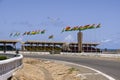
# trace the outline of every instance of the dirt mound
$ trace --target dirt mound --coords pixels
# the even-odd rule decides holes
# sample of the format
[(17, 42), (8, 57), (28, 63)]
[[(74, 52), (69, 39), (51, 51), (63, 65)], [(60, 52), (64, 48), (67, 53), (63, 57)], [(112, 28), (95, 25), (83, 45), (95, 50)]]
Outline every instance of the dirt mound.
[(63, 64), (56, 63), (51, 61), (41, 60), (28, 58), (24, 58), (23, 63), (23, 68), (15, 72), (13, 76), (12, 80), (80, 80), (80, 78), (78, 77), (75, 76), (80, 72), (76, 69), (68, 66), (67, 66)]

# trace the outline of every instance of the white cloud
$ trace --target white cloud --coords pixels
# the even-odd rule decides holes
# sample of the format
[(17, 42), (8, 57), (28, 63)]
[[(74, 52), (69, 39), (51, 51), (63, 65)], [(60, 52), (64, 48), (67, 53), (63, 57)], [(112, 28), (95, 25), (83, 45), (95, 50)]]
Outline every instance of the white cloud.
[(71, 36), (73, 35), (70, 35), (66, 36), (64, 40), (68, 42), (71, 42), (75, 39)]

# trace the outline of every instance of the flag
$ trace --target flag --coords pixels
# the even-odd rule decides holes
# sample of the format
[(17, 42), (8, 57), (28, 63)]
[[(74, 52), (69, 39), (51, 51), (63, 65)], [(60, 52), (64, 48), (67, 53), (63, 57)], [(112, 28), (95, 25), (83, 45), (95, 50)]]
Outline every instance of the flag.
[(77, 29), (80, 31), (87, 29), (83, 26), (81, 26)]
[(69, 27), (68, 25), (65, 29), (65, 31), (70, 31), (71, 29), (70, 25)]
[(78, 30), (78, 26), (76, 26), (72, 28), (71, 31), (75, 31)]
[(15, 36), (13, 37), (17, 36), (17, 34), (16, 32), (13, 36)]
[(89, 25), (85, 25), (84, 28), (85, 31), (87, 29), (91, 26)]
[(61, 32), (64, 32), (65, 31), (64, 27)]
[(40, 30), (38, 30), (37, 29), (36, 34), (40, 34)]
[(14, 33), (10, 33), (10, 38), (13, 34)]
[(28, 34), (26, 33), (28, 32), (25, 32), (24, 31), (23, 36)]
[(17, 32), (17, 36), (20, 36), (20, 32)]
[(101, 26), (101, 24), (99, 24), (95, 27), (98, 28), (102, 27)]
[(26, 35), (30, 35), (31, 34), (30, 30), (29, 32), (26, 32)]
[(81, 31), (82, 26), (81, 26), (77, 28), (79, 29), (77, 30)]
[(51, 35), (47, 38), (50, 39), (51, 39), (55, 36)]
[(32, 30), (31, 35), (35, 35), (36, 33), (37, 32), (33, 31)]
[(43, 30), (42, 29), (41, 34), (44, 34), (45, 32), (45, 30)]
[(14, 35), (14, 37), (17, 36), (17, 37), (21, 34), (18, 32), (17, 31)]
[(88, 29), (94, 29), (95, 28), (95, 24), (92, 24), (91, 27), (90, 25)]

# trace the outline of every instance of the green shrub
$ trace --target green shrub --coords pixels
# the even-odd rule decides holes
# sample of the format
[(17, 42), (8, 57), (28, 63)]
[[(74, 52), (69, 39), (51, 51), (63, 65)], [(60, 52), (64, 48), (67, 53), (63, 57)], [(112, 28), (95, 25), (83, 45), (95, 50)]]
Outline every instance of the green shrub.
[(69, 70), (68, 74), (70, 74), (74, 71), (78, 71), (78, 69), (72, 67), (72, 68), (67, 69)]
[(1, 56), (0, 54), (0, 60), (4, 60), (8, 58), (5, 56)]

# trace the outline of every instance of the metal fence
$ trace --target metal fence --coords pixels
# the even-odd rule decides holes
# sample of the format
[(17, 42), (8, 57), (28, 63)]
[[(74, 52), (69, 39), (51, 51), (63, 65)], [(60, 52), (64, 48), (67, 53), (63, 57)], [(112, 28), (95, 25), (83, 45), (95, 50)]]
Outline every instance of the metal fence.
[[(17, 70), (18, 68), (22, 67), (22, 62), (23, 56), (20, 54), (16, 56), (9, 59), (4, 60), (0, 61), (0, 80), (6, 80), (10, 77), (12, 76), (13, 72)], [(16, 55), (14, 54), (8, 54), (12, 56), (12, 55)], [(2, 55), (3, 55), (3, 54), (2, 53)]]

